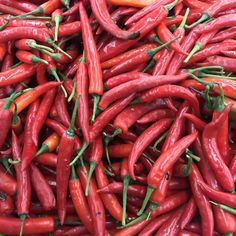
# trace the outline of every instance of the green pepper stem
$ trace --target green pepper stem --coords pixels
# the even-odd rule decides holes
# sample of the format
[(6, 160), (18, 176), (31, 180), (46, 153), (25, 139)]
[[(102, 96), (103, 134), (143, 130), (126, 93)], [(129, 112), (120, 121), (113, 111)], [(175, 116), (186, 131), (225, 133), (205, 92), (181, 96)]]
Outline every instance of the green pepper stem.
[(144, 74), (145, 73), (151, 69), (152, 68), (153, 68), (156, 63), (156, 59), (154, 58), (152, 58), (148, 64), (143, 70)]
[(36, 157), (42, 154), (42, 153), (46, 153), (50, 152), (49, 148), (47, 144), (42, 144), (41, 148), (37, 151), (36, 156), (35, 154)]
[[(153, 38), (153, 42), (155, 42), (161, 44), (161, 45), (165, 43), (159, 39), (161, 38), (159, 38), (156, 34)], [(166, 46), (165, 46), (167, 50), (168, 48), (167, 44)]]
[(211, 18), (211, 16), (206, 12), (204, 12), (199, 20), (198, 20), (192, 24), (190, 25), (186, 25), (185, 28), (190, 29), (207, 20)]
[(225, 69), (221, 66), (202, 66), (204, 67), (200, 67), (193, 69), (186, 70), (191, 73), (198, 72), (205, 70), (214, 69), (218, 69), (222, 70)]
[(71, 35), (62, 39), (58, 44), (59, 47), (68, 41), (80, 35), (81, 34), (75, 34)]
[(190, 78), (191, 77), (195, 80), (201, 84), (205, 86), (209, 86), (210, 89), (214, 89), (214, 83), (212, 82), (207, 82), (198, 78), (198, 77), (193, 74), (190, 73), (189, 76), (190, 74)]
[(61, 16), (57, 15), (55, 15), (53, 19), (53, 20), (55, 24), (54, 38), (54, 42), (58, 41), (58, 36), (59, 26), (62, 19), (61, 20)]
[(23, 234), (23, 230), (24, 224), (26, 217), (26, 213), (25, 215), (24, 213), (20, 215), (21, 224), (20, 227), (20, 231), (19, 236), (22, 236)]
[(148, 186), (147, 189), (146, 195), (143, 202), (141, 209), (138, 211), (137, 215), (140, 216), (144, 211), (149, 200), (151, 196), (151, 195), (155, 189), (156, 188), (151, 187), (153, 186)]
[(197, 162), (199, 162), (201, 160), (200, 157), (199, 157), (195, 155), (188, 149), (186, 149), (186, 157), (189, 158), (190, 158), (196, 161)]
[(96, 115), (97, 110), (99, 101), (100, 100), (100, 96), (95, 94), (93, 94), (94, 101), (92, 102), (94, 102), (93, 109), (93, 113), (91, 119), (92, 122), (94, 122)]
[(185, 176), (189, 176), (191, 172), (191, 168), (192, 158), (190, 156), (186, 155), (186, 156), (188, 159), (187, 165), (184, 165), (182, 169), (182, 174)]
[(198, 76), (203, 77), (208, 77), (213, 78), (211, 77), (216, 78), (223, 78), (232, 80), (236, 80), (236, 77), (230, 77), (226, 75), (225, 76), (223, 75), (218, 75), (212, 74), (201, 72), (199, 72)]
[[(61, 81), (56, 71), (56, 68), (51, 68), (50, 70), (50, 74), (52, 74), (56, 81), (61, 82)], [(62, 90), (66, 98), (68, 96), (67, 92), (63, 85), (60, 85), (60, 87)]]
[(70, 0), (62, 0), (62, 4), (68, 9), (70, 9)]
[(8, 173), (10, 173), (13, 177), (13, 174), (11, 170), (11, 165), (9, 165), (9, 163), (8, 158), (3, 158), (1, 161), (4, 167)]
[(163, 133), (157, 140), (154, 144), (153, 147), (156, 148), (159, 143), (165, 139), (168, 133), (168, 131), (167, 131)]
[(40, 62), (44, 64), (48, 65), (48, 62), (47, 61), (40, 58), (34, 55), (34, 57), (33, 55), (30, 59), (32, 63), (36, 63)]
[(130, 181), (130, 177), (126, 175), (126, 176), (123, 177), (123, 201), (122, 216), (122, 225), (124, 226), (126, 223), (126, 212), (127, 202), (127, 198), (128, 186)]
[(72, 116), (69, 128), (68, 127), (67, 132), (69, 132), (69, 133), (74, 135), (74, 129), (76, 117), (78, 106), (80, 98), (80, 94), (79, 96), (77, 96), (74, 108), (72, 114)]
[(147, 55), (151, 58), (161, 49), (172, 43), (181, 37), (179, 36), (176, 37), (168, 42), (157, 47), (152, 49), (148, 49), (146, 53), (147, 53)]
[(186, 23), (190, 10), (191, 9), (187, 8), (185, 14), (181, 23), (179, 26), (180, 29), (184, 29), (186, 24)]
[(228, 206), (221, 204), (215, 203), (217, 202), (209, 201), (211, 203), (228, 212), (234, 215), (236, 215), (236, 209), (234, 208), (232, 208)]
[(76, 81), (73, 81), (73, 84), (72, 91), (67, 101), (70, 102), (73, 98), (75, 96), (76, 90)]
[(87, 144), (84, 142), (80, 150), (76, 156), (70, 164), (70, 166), (74, 165), (80, 157), (81, 156), (82, 156), (87, 147)]
[(184, 63), (187, 63), (190, 59), (197, 51), (201, 50), (202, 46), (202, 44), (198, 42), (196, 42), (194, 46), (184, 61)]
[(70, 179), (73, 180), (79, 179), (78, 178), (76, 174), (75, 167), (73, 164), (71, 167), (71, 175)]
[(41, 49), (46, 50), (53, 53), (55, 51), (49, 47), (42, 45), (38, 44), (33, 40), (31, 41), (29, 41), (28, 45), (30, 48), (37, 49)]
[(85, 191), (85, 196), (88, 196), (88, 191), (91, 178), (94, 171), (97, 165), (97, 163), (92, 161), (90, 163), (90, 167), (89, 172), (87, 178), (86, 186)]
[(176, 0), (171, 3), (165, 6), (164, 7), (167, 12), (171, 11), (174, 7), (178, 4), (179, 0)]

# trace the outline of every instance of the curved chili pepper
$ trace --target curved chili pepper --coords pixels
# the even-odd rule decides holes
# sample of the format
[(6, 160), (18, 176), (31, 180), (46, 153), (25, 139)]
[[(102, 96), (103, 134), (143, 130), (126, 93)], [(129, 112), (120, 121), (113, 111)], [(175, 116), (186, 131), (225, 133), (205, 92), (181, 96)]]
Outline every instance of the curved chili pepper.
[(163, 109), (165, 108), (161, 109), (154, 110), (144, 115), (136, 121), (138, 122), (136, 123), (144, 124), (153, 122), (166, 118), (170, 118), (174, 117), (175, 113), (172, 110), (168, 109)]
[(228, 28), (224, 30), (222, 30), (215, 35), (211, 40), (210, 42), (213, 43), (220, 42), (226, 39), (232, 39), (234, 38), (236, 33), (235, 31), (236, 27), (231, 27), (229, 28)]
[(126, 31), (119, 28), (112, 20), (107, 8), (106, 3), (104, 0), (96, 0), (94, 1), (90, 1), (91, 7), (94, 15), (102, 27), (108, 32), (114, 36), (121, 39), (125, 40), (129, 40), (138, 38), (140, 34), (138, 31)]
[(149, 144), (157, 137), (169, 127), (171, 123), (171, 120), (167, 118), (156, 122), (146, 129), (138, 138), (135, 142), (132, 148), (132, 150), (128, 158), (129, 173), (132, 179), (135, 179), (134, 170), (134, 165), (138, 158)]
[(163, 84), (167, 84), (177, 82), (179, 82), (187, 78), (188, 74), (180, 74), (182, 75), (170, 76), (164, 76), (166, 75), (158, 76), (150, 76), (146, 78), (138, 79), (130, 81), (127, 82), (117, 86), (112, 89), (105, 92), (101, 99), (99, 103), (99, 107), (100, 109), (104, 109), (108, 107), (109, 105), (110, 104), (118, 99), (129, 95), (134, 92), (138, 92), (152, 88)]
[(18, 2), (13, 2), (10, 0), (1, 0), (1, 3), (11, 7), (19, 9), (25, 12), (34, 10), (34, 9), (38, 6), (32, 3), (27, 1), (28, 2), (24, 1)]
[(57, 160), (57, 155), (52, 153), (44, 153), (42, 154), (41, 154), (35, 158), (35, 162), (36, 160), (37, 162), (50, 167), (56, 168)]
[[(61, 24), (59, 27), (58, 32), (58, 36), (59, 38), (63, 37), (70, 36), (73, 34), (77, 34), (77, 33), (81, 32), (81, 22), (79, 21), (74, 21), (70, 23)], [(52, 31), (54, 31), (55, 30), (53, 26)]]
[(206, 9), (204, 9), (204, 10), (201, 17), (195, 22), (188, 27), (190, 28), (194, 27), (200, 23), (205, 21), (213, 17), (219, 13), (221, 11), (223, 11), (231, 7), (236, 3), (235, 0), (229, 0), (223, 1), (225, 0), (221, 0), (212, 4)]
[[(99, 194), (104, 204), (108, 211), (116, 220), (121, 221), (122, 217), (122, 208), (116, 197), (113, 193), (104, 193), (100, 192)], [(95, 170), (96, 179), (99, 190), (105, 187), (109, 184), (109, 181), (107, 177), (104, 172), (104, 166), (102, 162), (99, 162)]]
[(142, 102), (149, 102), (154, 100), (155, 99), (163, 97), (167, 97), (171, 96), (178, 97), (185, 99), (190, 103), (197, 114), (199, 114), (199, 105), (198, 101), (193, 93), (189, 91), (189, 90), (177, 85), (164, 85), (151, 89), (143, 94), (140, 98)]
[(230, 105), (229, 105), (225, 107), (224, 111), (220, 114), (218, 118), (206, 125), (203, 131), (202, 138), (203, 149), (205, 156), (207, 159), (209, 163), (215, 174), (216, 178), (224, 189), (231, 191), (234, 189), (234, 182), (231, 174), (228, 168), (224, 162), (222, 158), (222, 156), (217, 146), (217, 132), (222, 123), (228, 115), (230, 109)]
[(83, 56), (80, 60), (80, 63), (76, 73), (76, 94), (81, 96), (80, 97), (80, 98), (78, 110), (78, 122), (81, 128), (83, 135), (84, 138), (87, 145), (89, 144), (89, 112), (88, 93), (88, 82), (89, 84), (87, 70), (84, 57)]
[(203, 11), (209, 7), (209, 4), (208, 3), (196, 0), (183, 0), (183, 1), (186, 5), (192, 9), (197, 9)]
[(72, 116), (71, 122), (69, 127), (62, 135), (60, 140), (56, 171), (57, 193), (57, 200), (58, 214), (60, 221), (61, 225), (63, 225), (65, 219), (66, 213), (66, 208), (67, 192), (70, 173), (70, 169), (69, 165), (74, 152), (75, 136), (74, 130), (74, 126), (75, 122), (79, 99), (79, 97), (78, 97), (75, 104)]
[(30, 168), (31, 180), (32, 186), (39, 200), (41, 205), (45, 210), (49, 210), (53, 209), (56, 205), (56, 200), (51, 188), (50, 187), (44, 177), (40, 171), (35, 165), (31, 164)]
[(173, 236), (177, 234), (180, 230), (180, 219), (184, 211), (184, 207), (183, 206), (181, 207), (175, 211), (169, 219), (163, 223), (163, 224), (160, 228), (155, 235), (156, 236), (165, 236), (169, 235)]
[(72, 166), (71, 177), (69, 181), (69, 188), (72, 200), (77, 213), (80, 219), (88, 230), (92, 233), (93, 231), (93, 224), (91, 215), (89, 209), (88, 204), (84, 195), (84, 194), (80, 180), (76, 175), (76, 173), (74, 167), (75, 166)]
[(171, 0), (162, 0), (160, 1), (154, 1), (150, 2), (150, 6), (149, 4), (144, 6), (143, 9), (139, 10), (136, 14), (132, 15), (125, 23), (125, 25), (130, 25), (135, 22), (136, 22), (146, 15), (151, 12), (155, 9), (159, 8), (161, 6), (165, 6), (163, 5), (167, 4), (171, 2)]
[(0, 11), (7, 14), (16, 15), (24, 14), (25, 12), (16, 8), (13, 8), (13, 7), (2, 4), (0, 4)]
[[(22, 170), (20, 165), (18, 164), (13, 167), (15, 167), (17, 182), (17, 207), (16, 205), (17, 210), (17, 214), (20, 216), (21, 224), (19, 232), (21, 233), (24, 227), (24, 223), (26, 216), (29, 212), (30, 203), (31, 195), (31, 191), (30, 178), (29, 169)], [(13, 160), (18, 162), (21, 161), (21, 149), (19, 141), (14, 132), (13, 130), (12, 133), (12, 152)]]
[(230, 71), (234, 72), (236, 71), (234, 65), (235, 61), (236, 63), (236, 58), (232, 58), (219, 56), (214, 56), (207, 59), (207, 60), (211, 65), (222, 66), (226, 71)]
[(24, 141), (22, 155), (21, 161), (22, 161), (21, 169), (24, 170), (22, 171), (26, 170), (29, 165), (33, 159), (35, 155), (37, 150), (37, 146), (34, 143), (32, 139), (32, 127), (35, 120), (37, 111), (38, 111), (39, 105), (39, 100), (37, 100), (31, 104), (27, 113), (24, 130)]
[(221, 53), (228, 57), (235, 58), (236, 58), (236, 52), (234, 51), (222, 51)]
[(153, 102), (148, 104), (142, 103), (135, 104), (130, 106), (126, 108), (118, 115), (116, 117), (113, 123), (114, 127), (121, 130), (124, 133), (126, 133), (131, 126), (136, 122), (138, 118), (144, 114), (152, 110), (157, 108), (161, 108), (166, 106), (166, 102), (162, 99), (157, 99), (158, 100), (154, 101)]
[[(99, 100), (99, 96), (103, 94), (102, 69), (101, 71), (100, 60), (99, 55), (97, 50), (96, 43), (93, 36), (91, 27), (85, 10), (82, 3), (81, 2), (79, 11), (80, 13), (81, 21), (82, 35), (84, 44), (84, 48), (85, 52), (86, 62), (88, 66), (89, 82), (89, 93), (93, 95), (94, 97), (94, 108), (92, 117), (92, 121), (94, 121), (97, 108), (97, 105)], [(91, 4), (92, 8), (96, 7), (97, 2), (96, 1), (98, 0), (94, 0)], [(101, 4), (105, 4), (105, 2), (101, 2)]]
[[(56, 82), (48, 82), (48, 83), (40, 85), (39, 85), (32, 90), (26, 92), (20, 96), (15, 99), (15, 103), (17, 107), (17, 114), (18, 114), (23, 110), (30, 104), (35, 101), (38, 97), (45, 93), (49, 90), (61, 84), (62, 83)], [(11, 105), (10, 109), (13, 113), (14, 109), (14, 105)]]
[(5, 170), (2, 166), (1, 164), (0, 166), (0, 190), (11, 196), (12, 196), (16, 193), (17, 187), (17, 183), (15, 179), (10, 175)]
[(202, 193), (200, 189), (199, 190), (198, 182), (202, 180), (202, 177), (198, 169), (194, 163), (192, 163), (191, 168), (192, 168), (192, 172), (190, 173), (189, 178), (194, 199), (200, 212), (200, 213), (202, 220), (202, 234), (205, 235), (211, 235), (213, 234), (214, 222), (212, 210), (209, 202), (207, 198)]
[(182, 229), (186, 228), (184, 227), (189, 224), (196, 214), (197, 212), (197, 206), (193, 198), (191, 198), (186, 205), (183, 213), (180, 220), (180, 228)]
[(133, 147), (133, 144), (116, 144), (112, 145), (109, 145), (108, 149), (109, 155), (110, 157), (117, 158), (121, 158), (128, 157)]
[(135, 96), (135, 93), (132, 93), (132, 94), (125, 98), (121, 99), (117, 101), (111, 106), (100, 114), (98, 116), (95, 121), (92, 125), (90, 129), (89, 134), (90, 140), (94, 140), (108, 123), (122, 110), (132, 101)]
[[(45, 217), (32, 217), (28, 219), (25, 220), (24, 223), (22, 234), (26, 234), (30, 235), (42, 233), (42, 234), (47, 233), (54, 232), (55, 222), (53, 217), (49, 216), (48, 217), (44, 216)], [(20, 219), (14, 217), (10, 217), (0, 216), (0, 223), (1, 231), (3, 234), (12, 235), (17, 235), (21, 232), (22, 223)]]
[[(92, 177), (90, 181), (90, 183), (88, 193), (88, 203), (90, 210), (93, 223), (94, 234), (100, 236), (98, 235), (104, 236), (105, 234), (105, 213), (104, 206), (100, 197), (97, 192), (97, 187), (95, 181), (96, 180)], [(77, 174), (78, 174), (82, 184), (83, 189), (85, 190), (87, 179), (87, 175), (86, 175), (81, 167), (80, 166), (77, 170)]]
[(185, 117), (189, 120), (194, 123), (195, 126), (198, 130), (203, 131), (203, 130), (206, 125), (207, 124), (196, 116), (192, 114), (188, 113), (187, 113), (183, 115), (185, 116), (183, 117)]
[[(53, 132), (55, 133), (53, 133), (43, 141), (41, 148), (37, 151), (36, 156), (38, 156), (42, 154), (42, 153), (53, 152), (58, 146), (60, 139), (57, 133)], [(33, 127), (32, 129), (32, 137), (33, 135)]]
[(33, 123), (32, 128), (32, 139), (35, 145), (39, 144), (38, 143), (38, 139), (39, 133), (44, 123), (51, 108), (56, 92), (56, 88), (53, 88), (45, 94), (41, 102), (36, 115), (35, 120)]
[(14, 208), (13, 199), (8, 195), (2, 192), (0, 192), (0, 215), (2, 216), (6, 216), (10, 215), (14, 212)]

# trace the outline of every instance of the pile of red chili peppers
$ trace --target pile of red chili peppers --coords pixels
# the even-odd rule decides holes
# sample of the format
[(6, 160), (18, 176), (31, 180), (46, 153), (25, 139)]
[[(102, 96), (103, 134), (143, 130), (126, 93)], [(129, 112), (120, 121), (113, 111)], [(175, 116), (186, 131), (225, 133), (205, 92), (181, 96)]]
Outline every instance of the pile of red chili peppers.
[(236, 197), (235, 193), (236, 171), (236, 29), (236, 0), (41, 0), (0, 0), (0, 201), (0, 235), (25, 235), (36, 236), (51, 235), (60, 236), (87, 235), (102, 236), (108, 235), (123, 236), (187, 236), (236, 235)]

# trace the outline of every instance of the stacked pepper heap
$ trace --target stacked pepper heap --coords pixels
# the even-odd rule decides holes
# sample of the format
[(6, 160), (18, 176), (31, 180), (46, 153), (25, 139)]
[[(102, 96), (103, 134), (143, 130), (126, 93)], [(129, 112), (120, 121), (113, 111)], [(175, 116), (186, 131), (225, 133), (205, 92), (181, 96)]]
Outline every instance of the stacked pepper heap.
[(0, 176), (0, 235), (70, 235), (161, 236), (234, 235), (236, 231), (236, 196), (234, 191), (236, 179), (236, 100), (236, 65), (236, 0), (42, 0), (0, 0)]

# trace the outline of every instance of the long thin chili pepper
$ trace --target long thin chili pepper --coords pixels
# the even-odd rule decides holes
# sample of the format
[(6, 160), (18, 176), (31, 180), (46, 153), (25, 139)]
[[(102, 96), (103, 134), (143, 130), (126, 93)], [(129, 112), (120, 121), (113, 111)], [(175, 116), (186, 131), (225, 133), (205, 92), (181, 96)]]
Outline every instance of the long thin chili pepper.
[(121, 39), (125, 40), (129, 40), (137, 38), (140, 34), (138, 31), (134, 32), (126, 31), (119, 28), (112, 20), (109, 13), (106, 5), (106, 1), (102, 0), (96, 0), (94, 1), (90, 1), (91, 6), (93, 13), (100, 24), (105, 30), (114, 36)]
[(33, 123), (32, 128), (32, 139), (35, 145), (39, 144), (38, 143), (38, 137), (40, 132), (47, 117), (53, 102), (53, 98), (55, 97), (56, 92), (56, 88), (53, 88), (45, 94), (41, 102), (36, 115), (35, 120)]
[(17, 2), (13, 2), (10, 0), (1, 0), (1, 3), (12, 7), (15, 8), (19, 9), (25, 12), (34, 10), (34, 9), (38, 6), (30, 2), (26, 1)]
[(31, 104), (27, 113), (24, 130), (24, 141), (22, 155), (21, 161), (22, 161), (21, 169), (24, 170), (29, 166), (35, 155), (37, 150), (37, 146), (34, 143), (32, 139), (32, 128), (39, 106), (39, 100), (37, 100)]
[(47, 65), (48, 63), (48, 62), (38, 57), (32, 53), (28, 52), (29, 51), (18, 50), (16, 53), (16, 57), (21, 61), (24, 63), (30, 64), (34, 64), (39, 62), (43, 63)]
[[(97, 186), (95, 182), (95, 179), (92, 177), (90, 181), (89, 189), (88, 192), (88, 196), (87, 200), (89, 205), (90, 210), (93, 223), (94, 234), (100, 236), (98, 235), (104, 236), (105, 234), (105, 213), (104, 204), (103, 204), (101, 199), (97, 192)], [(85, 190), (87, 179), (87, 175), (86, 175), (81, 167), (80, 166), (77, 170), (77, 174), (78, 174), (82, 184), (83, 189)]]
[(57, 155), (52, 153), (45, 153), (41, 154), (35, 158), (35, 161), (44, 165), (51, 167), (56, 168), (57, 160)]
[(56, 200), (54, 194), (52, 190), (48, 184), (46, 180), (38, 168), (33, 164), (31, 164), (30, 168), (31, 180), (32, 186), (42, 206), (45, 210), (49, 210), (53, 209), (56, 205)]
[[(104, 193), (100, 192), (99, 194), (105, 206), (108, 211), (116, 220), (121, 221), (122, 217), (122, 208), (118, 200), (114, 194), (112, 193)], [(99, 189), (106, 187), (109, 183), (109, 181), (104, 171), (104, 166), (102, 162), (100, 161), (97, 166), (95, 170), (96, 179), (97, 183)]]
[[(21, 223), (20, 229), (19, 231), (21, 236), (24, 227), (24, 223), (26, 216), (29, 212), (30, 203), (31, 197), (31, 191), (30, 178), (29, 169), (21, 170), (21, 165), (18, 163), (15, 167), (17, 182), (17, 214), (19, 215), (22, 222)], [(14, 132), (13, 130), (12, 133), (12, 148), (13, 160), (19, 162), (21, 162), (21, 149), (19, 141)]]
[(110, 104), (114, 101), (118, 99), (129, 95), (134, 92), (138, 92), (149, 89), (164, 84), (166, 84), (178, 82), (185, 79), (189, 75), (185, 74), (181, 74), (183, 75), (169, 76), (161, 75), (163, 76), (154, 76), (140, 79), (132, 80), (117, 86), (112, 89), (105, 92), (101, 99), (99, 103), (99, 108), (101, 109), (105, 109)]
[(144, 104), (140, 104), (140, 103), (132, 105), (124, 109), (120, 114), (116, 116), (113, 123), (116, 128), (116, 129), (120, 129), (123, 133), (126, 133), (131, 126), (136, 122), (138, 118), (149, 111), (154, 109), (166, 107), (166, 103), (165, 100), (161, 99), (158, 99), (148, 104), (142, 103)]
[(202, 138), (203, 150), (206, 157), (215, 174), (216, 178), (224, 189), (231, 191), (234, 189), (234, 184), (232, 176), (228, 168), (224, 162), (217, 146), (217, 128), (219, 128), (221, 124), (225, 119), (228, 115), (228, 113), (230, 109), (230, 105), (228, 105), (217, 119), (213, 121), (206, 125), (203, 131)]
[(89, 84), (87, 70), (85, 62), (85, 57), (83, 57), (80, 59), (80, 63), (76, 73), (76, 94), (81, 96), (80, 98), (78, 110), (78, 122), (81, 128), (83, 135), (84, 138), (87, 145), (89, 144), (89, 112), (88, 93), (88, 82)]
[[(95, 41), (93, 36), (91, 27), (85, 10), (82, 3), (81, 2), (79, 12), (80, 10), (81, 22), (82, 34), (84, 45), (85, 54), (86, 60), (86, 64), (88, 65), (89, 83), (89, 93), (93, 95), (94, 99), (94, 108), (92, 117), (92, 121), (94, 121), (96, 113), (98, 101), (99, 101), (99, 96), (103, 94), (102, 72), (101, 70), (99, 54), (98, 53)], [(93, 4), (97, 4), (96, 0), (91, 3), (93, 8)]]
[(132, 150), (128, 158), (129, 173), (131, 177), (131, 178), (135, 179), (134, 170), (134, 165), (138, 158), (149, 144), (157, 137), (169, 127), (171, 123), (171, 120), (167, 118), (156, 122), (146, 129), (138, 138), (135, 142), (133, 146)]
[(59, 146), (58, 158), (56, 172), (57, 191), (58, 215), (60, 220), (61, 226), (64, 223), (66, 214), (66, 208), (67, 192), (68, 184), (70, 173), (70, 169), (69, 164), (74, 152), (75, 136), (74, 130), (74, 126), (75, 122), (79, 99), (79, 97), (78, 97), (75, 104), (71, 121), (69, 128), (64, 132), (61, 138)]
[[(17, 107), (17, 112), (18, 114), (23, 110), (30, 104), (34, 101), (40, 96), (45, 93), (49, 90), (60, 85), (62, 83), (56, 82), (48, 82), (48, 83), (40, 85), (34, 88), (34, 89), (27, 92), (26, 92), (17, 98), (15, 99), (15, 103)], [(14, 105), (11, 105), (10, 109), (13, 113), (14, 111)]]
[(69, 181), (69, 188), (72, 200), (75, 207), (77, 213), (80, 219), (88, 230), (92, 233), (93, 231), (93, 224), (91, 216), (89, 209), (88, 204), (84, 195), (84, 191), (83, 191), (81, 183), (77, 176), (75, 171), (74, 166), (72, 166), (71, 177)]

